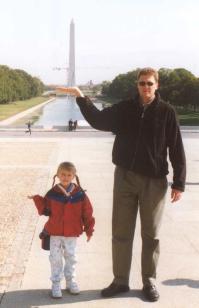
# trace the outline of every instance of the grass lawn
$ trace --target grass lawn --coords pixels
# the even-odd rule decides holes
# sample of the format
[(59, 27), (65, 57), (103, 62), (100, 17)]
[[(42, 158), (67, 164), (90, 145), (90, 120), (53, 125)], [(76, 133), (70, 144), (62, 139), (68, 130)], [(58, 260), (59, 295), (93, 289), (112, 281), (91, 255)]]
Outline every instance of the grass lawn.
[(199, 112), (188, 111), (186, 110), (182, 110), (177, 112), (178, 114), (179, 119), (180, 121), (180, 125), (189, 126), (199, 126)]
[(0, 121), (8, 118), (18, 113), (35, 106), (42, 103), (47, 100), (49, 100), (49, 97), (36, 97), (26, 100), (22, 101), (18, 101), (7, 104), (0, 104)]

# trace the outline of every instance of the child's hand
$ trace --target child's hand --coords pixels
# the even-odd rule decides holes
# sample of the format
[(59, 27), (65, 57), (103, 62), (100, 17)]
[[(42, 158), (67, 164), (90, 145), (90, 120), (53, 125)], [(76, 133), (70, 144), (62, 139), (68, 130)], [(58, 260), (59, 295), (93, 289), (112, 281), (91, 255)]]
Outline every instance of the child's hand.
[(92, 236), (93, 235), (87, 235), (87, 242), (89, 242)]
[(32, 196), (27, 196), (28, 199), (33, 199), (34, 197), (34, 195), (30, 195)]

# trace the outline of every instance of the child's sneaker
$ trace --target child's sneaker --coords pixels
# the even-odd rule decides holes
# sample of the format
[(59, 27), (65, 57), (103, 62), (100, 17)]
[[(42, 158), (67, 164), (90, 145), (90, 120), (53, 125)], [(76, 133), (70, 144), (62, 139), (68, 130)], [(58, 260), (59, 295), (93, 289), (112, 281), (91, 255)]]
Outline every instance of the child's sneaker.
[(79, 287), (78, 287), (77, 283), (73, 281), (69, 282), (66, 281), (66, 290), (68, 290), (71, 294), (76, 295), (80, 293)]
[(62, 298), (62, 294), (61, 287), (59, 282), (54, 282), (52, 285), (52, 292), (51, 294), (52, 298), (59, 299), (57, 298)]

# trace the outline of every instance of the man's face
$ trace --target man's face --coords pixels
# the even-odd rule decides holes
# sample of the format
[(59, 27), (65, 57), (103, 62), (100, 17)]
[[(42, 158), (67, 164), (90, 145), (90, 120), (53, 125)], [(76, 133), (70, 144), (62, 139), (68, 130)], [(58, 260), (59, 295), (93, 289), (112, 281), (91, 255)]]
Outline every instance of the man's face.
[(154, 98), (155, 94), (156, 89), (157, 91), (158, 85), (158, 84), (153, 75), (142, 75), (139, 77), (138, 84), (138, 88), (139, 94), (143, 101), (145, 102), (149, 101)]

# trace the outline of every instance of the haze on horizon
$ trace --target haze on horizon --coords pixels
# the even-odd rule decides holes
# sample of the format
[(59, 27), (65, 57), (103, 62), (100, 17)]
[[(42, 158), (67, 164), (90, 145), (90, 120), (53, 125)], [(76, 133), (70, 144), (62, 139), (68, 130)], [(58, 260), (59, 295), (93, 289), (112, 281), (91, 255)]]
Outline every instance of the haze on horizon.
[(1, 40), (0, 57), (0, 65), (7, 65), (11, 68), (20, 68), (31, 74), (40, 78), (46, 84), (55, 83), (66, 84), (66, 71), (63, 69), (59, 71), (52, 68), (59, 67), (64, 68), (68, 66), (69, 41), (69, 28), (72, 17), (75, 23), (76, 67), (76, 76), (77, 84), (84, 84), (91, 80), (96, 84), (105, 80), (111, 80), (120, 73), (125, 73), (138, 67), (152, 66), (158, 69), (162, 67), (172, 68), (183, 67), (199, 77), (199, 64), (198, 60), (199, 48), (198, 32), (199, 28), (199, 4), (198, 0), (164, 0), (160, 1), (156, 0), (138, 2), (134, 0), (75, 0), (71, 1), (63, 0), (1, 0), (0, 21), (0, 36)]

